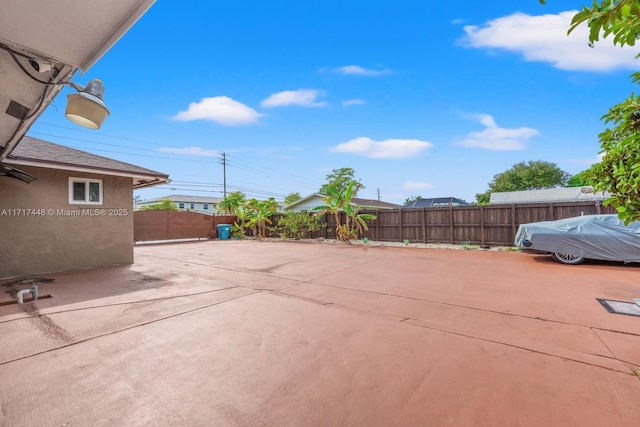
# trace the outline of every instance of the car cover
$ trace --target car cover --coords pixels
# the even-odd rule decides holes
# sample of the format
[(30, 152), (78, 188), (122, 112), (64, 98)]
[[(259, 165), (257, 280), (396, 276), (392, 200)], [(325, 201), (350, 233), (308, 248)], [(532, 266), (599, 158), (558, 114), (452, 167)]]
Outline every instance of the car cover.
[(587, 215), (560, 220), (530, 223), (520, 225), (515, 240), (515, 245), (524, 250), (554, 253), (560, 253), (592, 259), (608, 260), (630, 262), (640, 262), (640, 222), (633, 222), (627, 225), (615, 215)]

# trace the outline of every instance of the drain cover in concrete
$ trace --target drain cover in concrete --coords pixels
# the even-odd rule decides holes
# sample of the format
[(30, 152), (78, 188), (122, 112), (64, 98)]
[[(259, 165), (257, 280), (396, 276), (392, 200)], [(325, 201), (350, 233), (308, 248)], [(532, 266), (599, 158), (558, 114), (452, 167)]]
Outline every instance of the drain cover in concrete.
[(628, 315), (640, 317), (640, 304), (633, 302), (629, 302), (610, 300), (596, 298), (599, 303), (609, 312), (611, 313)]

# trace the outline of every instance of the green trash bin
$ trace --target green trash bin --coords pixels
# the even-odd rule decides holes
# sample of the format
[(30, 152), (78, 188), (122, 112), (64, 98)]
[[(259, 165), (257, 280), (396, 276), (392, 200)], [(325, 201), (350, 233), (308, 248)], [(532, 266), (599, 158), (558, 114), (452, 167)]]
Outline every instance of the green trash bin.
[(218, 238), (221, 240), (228, 240), (230, 236), (231, 229), (231, 225), (229, 224), (220, 224), (218, 225), (217, 226)]

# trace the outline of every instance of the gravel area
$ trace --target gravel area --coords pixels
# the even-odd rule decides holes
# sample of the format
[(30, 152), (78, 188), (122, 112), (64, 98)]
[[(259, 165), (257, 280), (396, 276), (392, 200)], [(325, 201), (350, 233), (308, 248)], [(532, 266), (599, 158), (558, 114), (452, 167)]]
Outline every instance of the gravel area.
[(302, 243), (313, 243), (322, 244), (345, 245), (364, 246), (379, 247), (397, 247), (420, 248), (439, 249), (462, 250), (477, 250), (496, 251), (519, 252), (518, 248), (510, 246), (496, 246), (471, 244), (467, 245), (463, 244), (433, 243), (410, 243), (406, 244), (402, 242), (374, 241), (370, 240), (366, 242), (361, 239), (342, 242), (336, 239), (326, 239), (322, 238), (312, 239), (286, 239), (268, 238), (264, 241), (282, 241)]

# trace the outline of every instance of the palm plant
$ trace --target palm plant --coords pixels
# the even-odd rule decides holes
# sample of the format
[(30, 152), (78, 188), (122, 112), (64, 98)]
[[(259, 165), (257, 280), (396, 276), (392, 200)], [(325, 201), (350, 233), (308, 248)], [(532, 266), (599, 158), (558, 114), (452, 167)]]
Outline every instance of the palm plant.
[(218, 207), (219, 211), (229, 214), (236, 214), (238, 209), (244, 204), (246, 199), (244, 194), (241, 192), (232, 192), (219, 202)]
[(243, 204), (236, 207), (235, 210), (236, 220), (233, 225), (232, 230), (233, 234), (236, 238), (243, 239), (246, 237), (246, 232), (247, 224), (251, 216), (251, 212), (247, 205)]
[(234, 214), (237, 218), (232, 227), (232, 234), (237, 238), (245, 238), (245, 222), (246, 222), (248, 213), (245, 207), (245, 195), (241, 192), (232, 192), (219, 202), (218, 207), (219, 211), (228, 214)]
[[(341, 188), (334, 185), (328, 185), (324, 188), (326, 193), (323, 197), (324, 205), (313, 208), (313, 210), (321, 212), (328, 212), (334, 216), (336, 223), (336, 238), (342, 241), (346, 241), (357, 238), (359, 232), (368, 231), (367, 219), (376, 219), (375, 215), (359, 213), (358, 209), (352, 201), (359, 188), (360, 184), (356, 180), (351, 180), (345, 187)], [(341, 217), (341, 212), (344, 212), (345, 221), (342, 224)]]
[(259, 239), (265, 238), (267, 234), (267, 224), (271, 225), (272, 223), (270, 218), (277, 210), (278, 204), (274, 198), (267, 199), (269, 200), (260, 201), (253, 199), (248, 201), (246, 206), (249, 213), (248, 221), (246, 224), (247, 227), (251, 227), (256, 238)]

